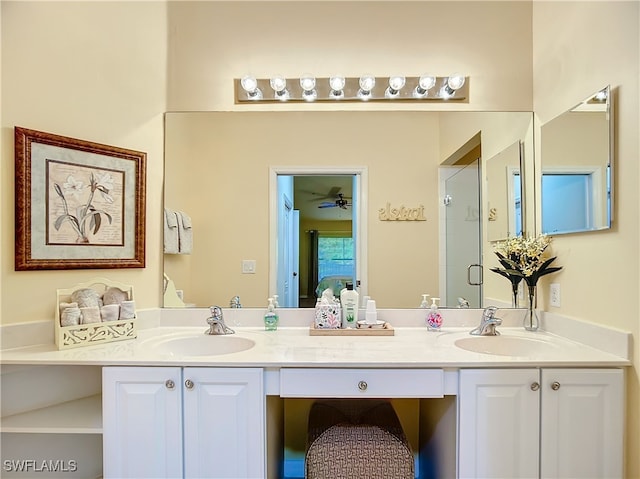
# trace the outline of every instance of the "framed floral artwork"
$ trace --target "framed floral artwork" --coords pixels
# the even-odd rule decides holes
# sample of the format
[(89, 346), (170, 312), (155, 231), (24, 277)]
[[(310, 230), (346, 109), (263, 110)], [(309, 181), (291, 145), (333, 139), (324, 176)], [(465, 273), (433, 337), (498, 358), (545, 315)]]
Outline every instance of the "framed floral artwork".
[(145, 237), (146, 153), (42, 132), (15, 126), (15, 172), (16, 184), (15, 223), (16, 227), (15, 266), (16, 271), (35, 270), (113, 268), (141, 268), (145, 266)]

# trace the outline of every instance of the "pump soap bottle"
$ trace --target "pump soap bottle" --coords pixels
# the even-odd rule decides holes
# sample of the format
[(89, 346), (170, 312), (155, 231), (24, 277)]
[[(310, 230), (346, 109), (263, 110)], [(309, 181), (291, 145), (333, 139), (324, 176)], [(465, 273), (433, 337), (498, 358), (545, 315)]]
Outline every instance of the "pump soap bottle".
[(442, 323), (442, 317), (439, 311), (437, 303), (441, 298), (431, 297), (432, 303), (430, 309), (426, 317), (426, 322), (428, 330), (433, 331), (439, 331), (441, 327)]
[(342, 328), (355, 328), (357, 320), (359, 303), (359, 294), (353, 287), (353, 282), (346, 282), (346, 288), (341, 291), (340, 299), (342, 311)]
[(267, 309), (264, 316), (264, 320), (265, 330), (269, 331), (273, 331), (277, 330), (279, 317), (277, 313), (273, 298), (268, 298), (268, 304)]

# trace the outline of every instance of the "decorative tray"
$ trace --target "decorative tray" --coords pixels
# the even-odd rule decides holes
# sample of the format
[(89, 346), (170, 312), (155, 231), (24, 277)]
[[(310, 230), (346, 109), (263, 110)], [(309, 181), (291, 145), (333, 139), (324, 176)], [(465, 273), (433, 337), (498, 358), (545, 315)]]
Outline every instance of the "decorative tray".
[[(133, 291), (132, 286), (102, 278), (98, 278), (89, 282), (78, 284), (71, 288), (57, 290), (54, 328), (55, 343), (58, 350), (99, 344), (137, 338), (137, 332)], [(81, 290), (86, 290), (90, 295), (93, 291), (102, 303), (106, 291), (118, 293), (121, 302), (120, 307), (125, 302), (134, 308), (131, 317), (123, 318), (117, 315), (111, 320), (102, 320), (95, 322), (83, 324), (81, 319), (80, 324), (76, 324), (61, 326), (61, 317), (65, 304), (72, 304), (72, 295)]]
[(364, 327), (339, 329), (321, 328), (316, 328), (314, 323), (310, 326), (309, 331), (310, 335), (315, 336), (394, 336), (394, 329), (391, 324), (385, 322), (382, 328), (366, 328)]

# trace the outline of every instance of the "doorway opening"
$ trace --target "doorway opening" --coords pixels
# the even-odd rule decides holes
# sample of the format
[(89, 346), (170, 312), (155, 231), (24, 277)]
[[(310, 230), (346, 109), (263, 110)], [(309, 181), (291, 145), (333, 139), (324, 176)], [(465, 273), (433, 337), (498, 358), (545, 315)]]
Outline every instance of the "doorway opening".
[[(337, 297), (348, 281), (352, 282), (361, 294), (365, 294), (366, 288), (366, 230), (365, 204), (366, 200), (366, 168), (271, 168), (270, 216), (271, 230), (278, 233), (270, 235), (270, 294), (278, 294), (280, 307), (314, 307), (316, 300), (326, 288), (331, 288)], [(285, 205), (289, 201), (293, 206), (292, 211), (288, 211)], [(289, 220), (295, 215), (296, 221)]]

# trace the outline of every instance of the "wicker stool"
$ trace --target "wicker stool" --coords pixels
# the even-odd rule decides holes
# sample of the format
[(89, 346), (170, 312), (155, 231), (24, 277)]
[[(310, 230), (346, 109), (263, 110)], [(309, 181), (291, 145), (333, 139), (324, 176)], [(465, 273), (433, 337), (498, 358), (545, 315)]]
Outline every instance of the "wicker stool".
[(389, 402), (376, 400), (354, 401), (343, 401), (337, 400), (316, 402), (312, 406), (309, 417), (309, 426), (305, 467), (305, 478), (313, 479), (414, 479), (414, 458), (394, 409)]

